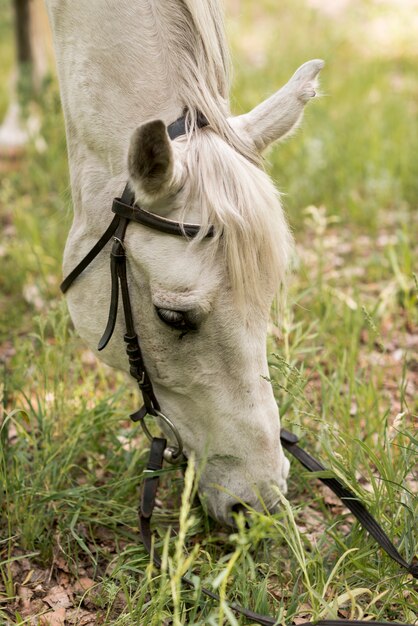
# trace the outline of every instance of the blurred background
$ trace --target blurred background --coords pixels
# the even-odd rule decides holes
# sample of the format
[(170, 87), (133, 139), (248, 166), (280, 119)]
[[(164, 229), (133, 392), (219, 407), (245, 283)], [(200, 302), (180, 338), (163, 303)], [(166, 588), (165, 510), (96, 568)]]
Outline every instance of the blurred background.
[[(321, 97), (309, 105), (298, 133), (267, 153), (267, 167), (279, 187), (297, 245), (297, 257), (285, 317), (278, 328), (272, 321), (269, 348), (272, 382), (285, 426), (310, 437), (310, 444), (349, 484), (360, 480), (372, 511), (386, 512), (391, 528), (413, 552), (411, 513), (418, 483), (411, 475), (413, 437), (407, 435), (418, 412), (418, 276), (418, 0), (226, 0), (226, 21), (234, 68), (232, 108), (237, 114), (248, 110), (279, 88), (304, 61), (322, 57), (327, 63), (321, 75)], [(9, 526), (0, 524), (0, 535), (9, 536), (8, 552), (35, 550), (47, 564), (57, 545), (53, 528), (62, 531), (60, 549), (80, 560), (92, 578), (95, 571), (84, 545), (95, 546), (97, 526), (109, 528), (121, 541), (126, 524), (135, 527), (136, 485), (135, 463), (147, 444), (123, 420), (134, 402), (121, 377), (97, 362), (73, 332), (59, 289), (62, 253), (72, 217), (64, 129), (48, 29), (41, 0), (17, 1), (22, 41), (31, 40), (31, 49), (20, 48), (21, 64), (17, 71), (13, 3), (0, 0), (0, 415), (3, 456), (0, 445), (0, 478), (8, 494)], [(413, 622), (412, 601), (385, 560), (380, 570), (366, 565), (378, 556), (372, 544), (337, 580), (342, 594), (352, 581), (364, 588), (361, 562), (376, 586), (391, 575), (387, 606), (369, 614)], [(297, 519), (312, 540), (325, 534), (304, 511), (312, 492), (301, 477), (291, 476), (290, 498), (305, 503)], [(108, 561), (118, 552), (113, 539), (103, 538)], [(396, 486), (408, 483), (409, 489), (398, 492)], [(99, 490), (104, 475), (107, 490)], [(33, 15), (30, 29), (27, 10)], [(382, 482), (374, 479), (377, 469)]]
[[(227, 0), (227, 27), (233, 54), (234, 78), (232, 105), (234, 112), (246, 111), (277, 89), (304, 60), (317, 57), (325, 59), (327, 64), (321, 78), (323, 97), (308, 108), (302, 128), (296, 135), (271, 151), (268, 157), (272, 174), (282, 192), (289, 219), (296, 232), (304, 227), (307, 206), (314, 205), (329, 216), (338, 217), (340, 235), (350, 231), (356, 239), (363, 236), (375, 238), (384, 228), (387, 237), (394, 239), (397, 228), (410, 235), (416, 222), (418, 190), (418, 2), (414, 0), (281, 0)], [(21, 296), (25, 286), (35, 282), (42, 298), (51, 296), (50, 286), (55, 291), (61, 253), (68, 225), (70, 205), (64, 135), (48, 25), (42, 0), (15, 0), (20, 21), (19, 37), (29, 39), (30, 50), (23, 43), (16, 52), (11, 0), (0, 0), (0, 138), (0, 199), (3, 224), (10, 226), (3, 244), (3, 269), (2, 290), (18, 309), (23, 311)], [(33, 259), (33, 248), (37, 243), (46, 259)], [(20, 224), (19, 206), (24, 206), (25, 224)], [(29, 264), (24, 250), (25, 244), (32, 247)], [(21, 57), (20, 72), (16, 71), (15, 61), (18, 53)], [(14, 229), (20, 229), (19, 246), (14, 240)], [(21, 122), (17, 119), (16, 102), (20, 102)], [(371, 246), (365, 240), (362, 252)], [(32, 71), (27, 65), (32, 59)], [(19, 315), (11, 323), (18, 323)]]

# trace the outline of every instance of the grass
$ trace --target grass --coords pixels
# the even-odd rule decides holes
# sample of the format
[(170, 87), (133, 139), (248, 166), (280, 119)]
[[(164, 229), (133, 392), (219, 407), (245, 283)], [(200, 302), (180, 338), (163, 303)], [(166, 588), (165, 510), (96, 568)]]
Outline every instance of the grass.
[[(17, 169), (0, 178), (1, 262), (0, 345), (2, 410), (0, 434), (0, 624), (34, 624), (50, 607), (42, 600), (55, 584), (71, 595), (65, 623), (131, 624), (245, 624), (246, 620), (233, 616), (224, 601), (219, 606), (202, 597), (201, 585), (217, 589), (221, 596), (278, 616), (278, 623), (314, 618), (341, 617), (415, 621), (418, 598), (412, 582), (351, 519), (326, 490), (292, 461), (289, 493), (278, 516), (253, 513), (250, 529), (239, 519), (235, 533), (216, 526), (195, 502), (191, 476), (172, 469), (164, 475), (155, 527), (165, 567), (158, 575), (138, 541), (136, 513), (137, 493), (147, 455), (147, 441), (126, 419), (135, 399), (118, 375), (94, 361), (75, 334), (58, 291), (60, 260), (70, 220), (70, 200), (62, 118), (55, 81), (49, 81), (38, 104), (47, 151), (31, 146)], [(271, 170), (282, 191), (300, 253), (280, 341), (273, 327), (269, 343), (271, 378), (285, 426), (302, 436), (304, 444), (347, 484), (354, 487), (408, 560), (416, 553), (416, 443), (412, 422), (417, 413), (417, 229), (418, 167), (416, 157), (418, 84), (413, 49), (401, 41), (393, 51), (366, 50), (359, 44), (367, 3), (341, 20), (307, 8), (300, 2), (245, 1), (238, 16), (231, 5), (229, 24), (235, 63), (234, 108), (245, 111), (284, 82), (301, 61), (320, 56), (328, 61), (322, 82), (325, 96), (309, 108), (301, 132), (269, 154)], [(4, 0), (0, 0), (0, 117), (7, 107), (7, 78), (12, 59), (10, 13)], [(194, 573), (195, 590), (183, 588), (178, 576), (190, 567)]]

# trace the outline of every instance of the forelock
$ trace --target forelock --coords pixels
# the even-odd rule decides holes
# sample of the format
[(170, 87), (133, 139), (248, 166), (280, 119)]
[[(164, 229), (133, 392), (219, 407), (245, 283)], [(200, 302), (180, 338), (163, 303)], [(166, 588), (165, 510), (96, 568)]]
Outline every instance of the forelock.
[(185, 210), (190, 203), (197, 203), (201, 211), (201, 239), (212, 225), (216, 233), (212, 243), (212, 252), (222, 249), (230, 283), (238, 299), (247, 299), (250, 293), (259, 304), (265, 303), (266, 294), (284, 292), (293, 248), (293, 240), (282, 209), (279, 193), (264, 170), (245, 157), (209, 128), (194, 132), (185, 144), (188, 195)]

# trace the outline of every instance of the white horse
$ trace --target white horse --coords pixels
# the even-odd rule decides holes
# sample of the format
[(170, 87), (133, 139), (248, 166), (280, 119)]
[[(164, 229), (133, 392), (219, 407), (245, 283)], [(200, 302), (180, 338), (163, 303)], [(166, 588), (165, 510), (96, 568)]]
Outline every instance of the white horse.
[[(150, 378), (163, 412), (173, 420), (184, 442), (186, 454), (193, 452), (204, 464), (199, 486), (212, 516), (226, 523), (239, 502), (261, 509), (262, 503), (273, 511), (277, 498), (273, 485), (285, 492), (288, 464), (281, 447), (279, 413), (268, 378), (266, 351), (267, 324), (273, 295), (284, 285), (293, 243), (275, 187), (262, 168), (260, 154), (271, 143), (288, 133), (298, 122), (307, 101), (315, 96), (315, 80), (324, 63), (318, 59), (304, 64), (283, 88), (247, 114), (231, 118), (228, 105), (228, 52), (223, 29), (222, 12), (218, 0), (88, 0), (47, 0), (53, 35), (66, 127), (75, 218), (65, 247), (64, 270), (67, 275), (101, 235), (110, 222), (112, 198), (120, 194), (128, 177), (140, 207), (171, 219), (202, 224), (202, 236), (193, 241), (157, 232), (139, 224), (129, 226), (126, 237), (129, 283), (137, 331)], [(69, 290), (68, 304), (76, 329), (94, 351), (106, 323), (110, 291), (109, 258), (105, 249)], [(128, 369), (123, 343), (123, 318), (121, 314), (110, 345), (99, 356), (112, 367)], [(210, 123), (203, 129), (193, 125), (187, 135), (170, 141), (165, 126), (181, 116), (186, 107), (193, 122), (200, 111)], [(211, 224), (215, 229), (215, 238), (203, 239)]]

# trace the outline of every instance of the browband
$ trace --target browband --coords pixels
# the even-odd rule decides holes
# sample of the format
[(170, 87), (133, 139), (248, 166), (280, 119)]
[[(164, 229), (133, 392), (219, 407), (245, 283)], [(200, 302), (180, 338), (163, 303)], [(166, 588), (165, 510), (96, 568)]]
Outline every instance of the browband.
[[(112, 209), (113, 213), (128, 220), (136, 222), (167, 234), (190, 237), (194, 237), (199, 233), (201, 226), (197, 224), (183, 223), (165, 218), (145, 210), (137, 205), (131, 205), (123, 202), (121, 198), (115, 198), (113, 202)], [(214, 234), (214, 227), (210, 228), (204, 237), (212, 237)]]
[[(94, 260), (118, 229), (121, 220), (131, 220), (163, 233), (186, 237), (196, 237), (201, 227), (195, 224), (183, 224), (149, 212), (134, 204), (135, 200), (134, 192), (127, 183), (121, 198), (114, 198), (112, 210), (115, 215), (109, 226), (93, 247), (63, 281), (60, 286), (62, 293), (66, 293), (75, 280), (90, 264)], [(166, 127), (171, 141), (185, 134), (188, 128), (189, 121), (186, 110), (183, 116)], [(196, 112), (196, 124), (199, 129), (210, 124), (203, 114)], [(212, 237), (215, 230), (211, 227), (204, 237)]]

